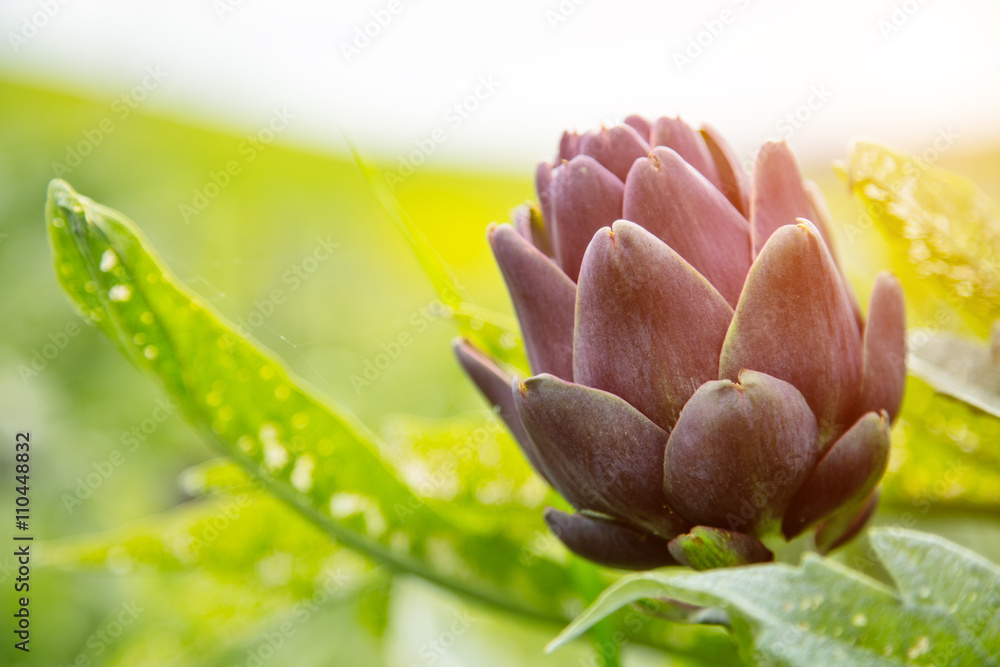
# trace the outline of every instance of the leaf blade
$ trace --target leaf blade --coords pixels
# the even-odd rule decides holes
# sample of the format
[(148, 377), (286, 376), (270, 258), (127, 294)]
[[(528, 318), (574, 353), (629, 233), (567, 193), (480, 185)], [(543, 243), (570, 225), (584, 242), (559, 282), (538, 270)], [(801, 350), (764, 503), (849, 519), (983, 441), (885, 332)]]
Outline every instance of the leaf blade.
[[(554, 649), (586, 630), (593, 623), (622, 606), (645, 597), (669, 597), (690, 604), (719, 607), (728, 613), (741, 654), (752, 663), (795, 665), (832, 664), (880, 665), (885, 664), (941, 664), (998, 665), (996, 620), (983, 626), (988, 631), (978, 645), (970, 644), (962, 622), (939, 612), (941, 589), (933, 588), (924, 596), (909, 596), (910, 590), (922, 591), (924, 586), (905, 561), (890, 558), (885, 564), (903, 585), (898, 591), (832, 561), (809, 555), (799, 567), (771, 564), (687, 574), (646, 573), (625, 578), (604, 592), (594, 604), (568, 626), (549, 646)], [(946, 564), (958, 562), (965, 568), (975, 567), (993, 595), (991, 604), (1000, 604), (1000, 568), (942, 539), (902, 529), (872, 530), (874, 540), (889, 546), (876, 552), (881, 559), (890, 548), (935, 557), (935, 562), (944, 569), (938, 572), (937, 584), (954, 579), (957, 569)], [(965, 616), (996, 613), (979, 607), (962, 610)]]
[(909, 334), (911, 354), (908, 365), (911, 373), (933, 386), (936, 390), (1000, 419), (1000, 357), (995, 350), (1000, 350), (1000, 327), (994, 331), (994, 341), (993, 348), (968, 339), (933, 330), (916, 330)]
[(921, 303), (926, 300), (926, 287), (934, 289), (949, 303), (980, 333), (986, 333), (1000, 314), (1000, 207), (968, 179), (915, 158), (909, 158), (874, 144), (859, 141), (852, 147), (847, 172), (850, 189), (863, 204), (871, 219), (889, 240), (901, 264), (911, 268), (923, 290), (913, 301)]

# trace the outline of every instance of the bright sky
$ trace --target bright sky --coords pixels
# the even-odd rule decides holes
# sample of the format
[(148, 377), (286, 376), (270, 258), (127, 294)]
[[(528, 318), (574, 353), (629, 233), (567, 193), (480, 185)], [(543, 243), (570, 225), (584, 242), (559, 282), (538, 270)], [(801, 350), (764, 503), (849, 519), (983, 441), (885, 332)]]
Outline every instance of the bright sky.
[(746, 153), (764, 138), (787, 136), (798, 151), (814, 158), (842, 157), (847, 140), (860, 133), (915, 151), (930, 146), (939, 132), (952, 132), (964, 149), (1000, 139), (1000, 5), (994, 0), (844, 0), (835, 3), (780, 0), (720, 0), (704, 3), (615, 0), (509, 0), (499, 4), (455, 0), (371, 0), (356, 3), (309, 0), (5, 0), (0, 6), (0, 76), (37, 81), (79, 91), (108, 103), (142, 83), (150, 66), (167, 74), (143, 92), (141, 106), (149, 112), (197, 118), (197, 122), (249, 132), (263, 127), (279, 107), (295, 118), (281, 139), (333, 151), (343, 151), (342, 129), (367, 153), (391, 158), (423, 145), (433, 162), (525, 167), (553, 152), (562, 127), (588, 128), (638, 111), (651, 115), (672, 114), (717, 125)]

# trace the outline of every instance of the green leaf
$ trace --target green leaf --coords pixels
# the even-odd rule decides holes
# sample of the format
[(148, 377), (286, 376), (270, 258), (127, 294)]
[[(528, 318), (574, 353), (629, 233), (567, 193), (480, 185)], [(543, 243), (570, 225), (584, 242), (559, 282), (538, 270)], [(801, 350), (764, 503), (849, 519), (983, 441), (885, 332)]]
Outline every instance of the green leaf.
[(512, 317), (493, 312), (467, 301), (463, 288), (449, 268), (396, 198), (385, 179), (375, 167), (367, 163), (353, 146), (348, 143), (357, 164), (373, 193), (409, 244), (446, 309), (444, 315), (454, 323), (460, 335), (476, 343), (496, 358), (517, 369), (527, 371), (528, 365), (517, 323)]
[(983, 193), (969, 180), (916, 158), (907, 158), (880, 146), (862, 142), (854, 145), (846, 171), (852, 191), (864, 204), (872, 220), (888, 238), (902, 265), (910, 266), (916, 280), (902, 280), (905, 286), (919, 286), (920, 292), (911, 292), (911, 302), (918, 304), (926, 302), (928, 286), (944, 299), (980, 334), (987, 332), (994, 321), (1000, 317), (1000, 207)]
[(278, 360), (236, 333), (236, 328), (171, 275), (129, 219), (74, 192), (66, 183), (56, 180), (51, 183), (46, 216), (57, 275), (74, 306), (90, 321), (96, 324), (140, 370), (158, 380), (198, 431), (251, 474), (263, 481), (268, 492), (286, 501), (337, 540), (391, 568), (413, 573), (457, 592), (518, 613), (554, 621), (563, 617), (562, 604), (575, 594), (565, 571), (550, 560), (538, 559), (527, 565), (519, 561), (521, 545), (507, 541), (502, 534), (468, 535), (441, 516), (385, 467), (376, 439), (344, 409), (329, 402), (299, 378), (292, 376)]
[[(608, 617), (601, 620), (588, 629), (587, 634), (591, 645), (602, 667), (621, 667), (621, 642), (616, 640), (616, 618)], [(592, 603), (600, 593), (605, 583), (599, 569), (592, 563), (581, 558), (574, 557), (571, 562), (570, 567), (574, 577), (575, 584), (587, 603)]]
[(1000, 419), (940, 392), (920, 378), (911, 375), (907, 382), (904, 406), (893, 432), (893, 450), (888, 472), (882, 483), (882, 503), (923, 515), (936, 509), (994, 513), (1000, 508)]
[(726, 615), (713, 621), (727, 623), (743, 657), (752, 664), (813, 666), (818, 664), (883, 665), (1000, 665), (1000, 568), (977, 555), (938, 537), (901, 529), (873, 529), (871, 533), (871, 554), (892, 577), (895, 589), (837, 563), (809, 553), (798, 568), (779, 563), (694, 573), (667, 574), (654, 572), (628, 576), (613, 586), (556, 638), (549, 648), (556, 649), (620, 607), (644, 598), (672, 598), (684, 603), (717, 608)]
[(180, 476), (180, 484), (187, 493), (193, 496), (215, 496), (223, 494), (231, 495), (247, 489), (260, 490), (260, 483), (242, 467), (227, 457), (221, 457), (206, 461), (183, 471)]
[(908, 365), (911, 373), (921, 378), (940, 392), (1000, 419), (1000, 326), (994, 326), (992, 346), (987, 345), (948, 333), (931, 330), (917, 330), (910, 333), (910, 356)]
[(955, 636), (968, 644), (968, 653), (987, 657), (983, 664), (1000, 664), (1000, 568), (982, 557), (934, 535), (913, 531), (885, 529), (871, 532), (870, 541), (883, 565), (892, 577), (899, 595), (905, 602), (919, 608), (929, 617), (936, 617), (940, 627), (955, 627)]
[(894, 454), (883, 486), (885, 502), (926, 513), (936, 506), (950, 510), (995, 512), (1000, 505), (1000, 346), (1000, 330), (996, 330), (993, 347), (956, 335), (931, 330), (917, 329), (910, 332), (909, 378), (904, 406), (894, 433)]

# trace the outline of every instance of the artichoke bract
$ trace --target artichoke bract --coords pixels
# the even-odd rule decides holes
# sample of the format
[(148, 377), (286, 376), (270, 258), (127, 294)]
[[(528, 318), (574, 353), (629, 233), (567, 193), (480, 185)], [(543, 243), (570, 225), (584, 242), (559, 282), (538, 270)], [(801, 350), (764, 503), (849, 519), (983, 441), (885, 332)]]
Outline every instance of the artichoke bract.
[(826, 552), (851, 538), (871, 516), (889, 456), (889, 428), (901, 405), (905, 376), (905, 315), (901, 285), (891, 273), (878, 275), (865, 319), (833, 255), (827, 209), (816, 185), (805, 180), (786, 143), (765, 143), (747, 175), (733, 149), (710, 126), (695, 130), (680, 119), (662, 118), (653, 123), (634, 115), (619, 126), (563, 135), (555, 165), (540, 163), (535, 177), (540, 205), (516, 209), (513, 223), (490, 226), (488, 236), (520, 323), (532, 375), (522, 381), (465, 339), (455, 342), (459, 361), (508, 426), (533, 466), (577, 512), (545, 511), (549, 528), (573, 552), (607, 566), (635, 569), (681, 564), (701, 569), (773, 560), (776, 547), (812, 529), (818, 549)]

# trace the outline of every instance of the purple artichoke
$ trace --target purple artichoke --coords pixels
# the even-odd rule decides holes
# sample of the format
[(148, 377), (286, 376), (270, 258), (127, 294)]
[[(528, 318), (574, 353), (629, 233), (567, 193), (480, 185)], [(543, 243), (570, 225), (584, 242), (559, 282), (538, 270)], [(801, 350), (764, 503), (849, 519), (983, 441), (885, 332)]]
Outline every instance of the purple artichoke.
[(819, 549), (831, 550), (854, 535), (872, 514), (889, 455), (889, 428), (901, 405), (905, 375), (904, 306), (899, 280), (887, 272), (877, 276), (866, 323), (832, 253), (825, 205), (814, 183), (804, 181), (794, 156), (784, 143), (766, 143), (748, 176), (730, 146), (709, 126), (696, 131), (679, 119), (631, 117), (622, 125), (581, 134), (563, 133), (556, 166), (541, 163), (535, 175), (541, 210), (525, 205), (514, 212), (514, 224), (491, 226), (488, 235), (521, 325), (532, 376), (521, 382), (464, 339), (455, 344), (462, 365), (510, 428), (534, 468), (578, 511), (572, 514), (548, 508), (545, 517), (552, 531), (575, 553), (602, 564), (634, 570), (679, 563), (704, 568), (772, 560), (772, 548), (813, 528)]

